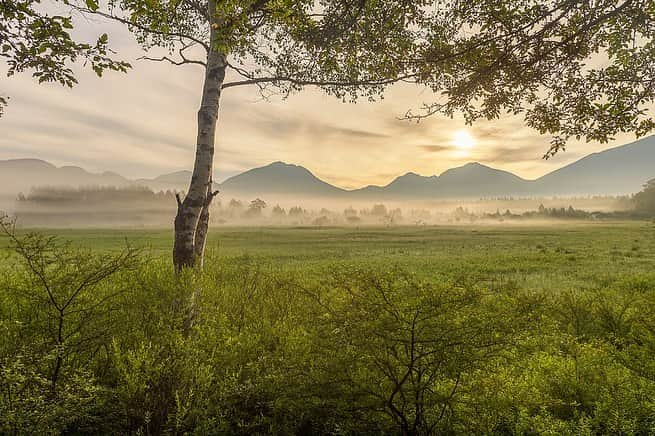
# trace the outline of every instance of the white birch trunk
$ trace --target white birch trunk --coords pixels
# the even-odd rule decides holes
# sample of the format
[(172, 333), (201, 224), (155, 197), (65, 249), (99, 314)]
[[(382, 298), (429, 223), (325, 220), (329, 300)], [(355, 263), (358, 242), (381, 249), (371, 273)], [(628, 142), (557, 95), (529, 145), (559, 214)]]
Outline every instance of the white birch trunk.
[[(173, 262), (176, 270), (203, 264), (202, 260), (209, 219), (209, 206), (214, 196), (211, 191), (216, 128), (218, 120), (220, 98), (227, 65), (226, 56), (216, 50), (216, 36), (214, 28), (214, 17), (211, 21), (210, 44), (210, 49), (207, 56), (207, 62), (201, 103), (198, 113), (198, 125), (196, 155), (190, 186), (184, 200), (178, 203), (178, 209), (175, 221), (175, 235), (173, 255)], [(215, 17), (215, 1), (209, 1), (210, 16)]]

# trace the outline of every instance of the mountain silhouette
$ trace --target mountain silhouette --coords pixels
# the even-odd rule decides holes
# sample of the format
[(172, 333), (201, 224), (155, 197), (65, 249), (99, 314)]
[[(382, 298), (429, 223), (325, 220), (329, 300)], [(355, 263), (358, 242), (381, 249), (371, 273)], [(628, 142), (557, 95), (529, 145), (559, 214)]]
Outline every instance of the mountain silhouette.
[(488, 197), (527, 194), (531, 183), (509, 172), (496, 169), (474, 162), (463, 166), (447, 170), (438, 176), (422, 176), (411, 172), (397, 178), (384, 187), (370, 186), (352, 192), (360, 198), (369, 198), (394, 199), (398, 200), (409, 199)]
[(535, 194), (542, 194), (553, 193), (557, 195), (583, 195), (626, 194), (638, 192), (648, 180), (655, 178), (655, 136), (651, 136), (629, 144), (613, 148), (600, 152), (591, 154), (573, 163), (537, 179), (533, 190)]
[(437, 176), (422, 176), (411, 172), (397, 178), (386, 186), (369, 186), (352, 192), (360, 198), (397, 199), (477, 198), (484, 197), (527, 196), (576, 196), (599, 195), (625, 195), (638, 192), (648, 180), (655, 178), (655, 135), (631, 143), (592, 154), (552, 172), (535, 180), (523, 179), (509, 172), (492, 168), (476, 162), (448, 170)]
[(15, 195), (20, 192), (27, 194), (33, 186), (66, 186), (70, 187), (85, 186), (123, 186), (131, 183), (129, 180), (113, 172), (91, 173), (79, 167), (73, 166), (57, 167), (45, 161), (38, 159), (15, 159), (0, 161), (0, 194), (10, 194)]
[(336, 197), (342, 195), (347, 195), (348, 191), (341, 189), (321, 180), (304, 167), (278, 161), (262, 167), (249, 170), (226, 180), (218, 186), (224, 195), (244, 195), (257, 196), (267, 194), (290, 196)]
[[(475, 162), (445, 171), (441, 175), (423, 176), (410, 172), (398, 177), (386, 186), (368, 186), (360, 189), (346, 190), (332, 185), (320, 179), (304, 167), (282, 162), (276, 162), (246, 171), (215, 185), (225, 197), (249, 199), (260, 197), (273, 201), (281, 197), (318, 198), (377, 201), (390, 200), (419, 200), (467, 198), (488, 198), (512, 196), (554, 196), (621, 195), (637, 193), (645, 182), (655, 177), (655, 135), (632, 143), (589, 155), (535, 180), (526, 180), (511, 173)], [(0, 161), (0, 199), (14, 199), (19, 192), (28, 193), (32, 186), (111, 186), (144, 185), (156, 190), (186, 190), (191, 176), (191, 171), (180, 171), (149, 179), (130, 180), (113, 172), (92, 173), (78, 167), (69, 166), (57, 167), (40, 159), (15, 159)]]

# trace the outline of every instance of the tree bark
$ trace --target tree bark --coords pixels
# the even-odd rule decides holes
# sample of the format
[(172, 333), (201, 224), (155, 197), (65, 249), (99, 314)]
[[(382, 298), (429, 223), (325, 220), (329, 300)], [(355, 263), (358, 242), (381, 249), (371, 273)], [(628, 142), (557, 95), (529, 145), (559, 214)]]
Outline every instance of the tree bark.
[(202, 268), (203, 264), (204, 253), (209, 224), (210, 210), (209, 210), (212, 200), (218, 193), (218, 191), (212, 191), (211, 187), (212, 183), (211, 179), (207, 191), (207, 198), (200, 214), (198, 223), (195, 234), (194, 247), (197, 265)]
[[(183, 201), (178, 200), (178, 208), (175, 220), (175, 234), (173, 256), (173, 262), (176, 270), (180, 272), (184, 268), (202, 265), (202, 261), (209, 220), (209, 207), (215, 194), (212, 190), (212, 178), (216, 128), (218, 120), (219, 106), (222, 86), (224, 81), (227, 63), (225, 54), (216, 51), (215, 18), (211, 19), (210, 49), (207, 56), (207, 62), (200, 108), (198, 112), (198, 127), (196, 153), (194, 167), (188, 191)], [(209, 1), (209, 8), (210, 16), (215, 17), (215, 1)]]

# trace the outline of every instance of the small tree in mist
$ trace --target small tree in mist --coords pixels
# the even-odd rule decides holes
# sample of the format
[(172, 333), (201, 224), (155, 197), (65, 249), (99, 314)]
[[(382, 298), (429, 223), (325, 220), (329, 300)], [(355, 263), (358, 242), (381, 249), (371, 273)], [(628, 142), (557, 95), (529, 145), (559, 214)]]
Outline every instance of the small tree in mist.
[(289, 218), (292, 219), (298, 220), (301, 224), (306, 214), (306, 212), (302, 207), (298, 206), (294, 206), (289, 209), (288, 214)]
[(634, 196), (635, 208), (638, 213), (644, 214), (650, 216), (655, 216), (655, 179), (652, 179), (645, 184), (643, 190)]
[(271, 216), (274, 218), (281, 219), (286, 218), (287, 215), (285, 209), (277, 205), (272, 208), (271, 212)]
[(358, 216), (357, 215), (357, 211), (351, 206), (350, 206), (345, 209), (344, 208), (343, 214), (345, 218), (354, 217)]
[(248, 218), (257, 218), (262, 216), (263, 211), (268, 205), (262, 200), (258, 198), (251, 201), (246, 212), (245, 212), (244, 216)]

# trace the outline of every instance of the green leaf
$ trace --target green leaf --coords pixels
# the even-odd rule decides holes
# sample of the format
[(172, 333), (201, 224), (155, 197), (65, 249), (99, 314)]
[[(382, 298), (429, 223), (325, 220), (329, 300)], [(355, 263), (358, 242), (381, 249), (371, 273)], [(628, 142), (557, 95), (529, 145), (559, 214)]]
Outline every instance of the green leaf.
[(99, 9), (99, 5), (97, 0), (86, 0), (86, 4), (88, 8), (92, 11), (96, 11)]

